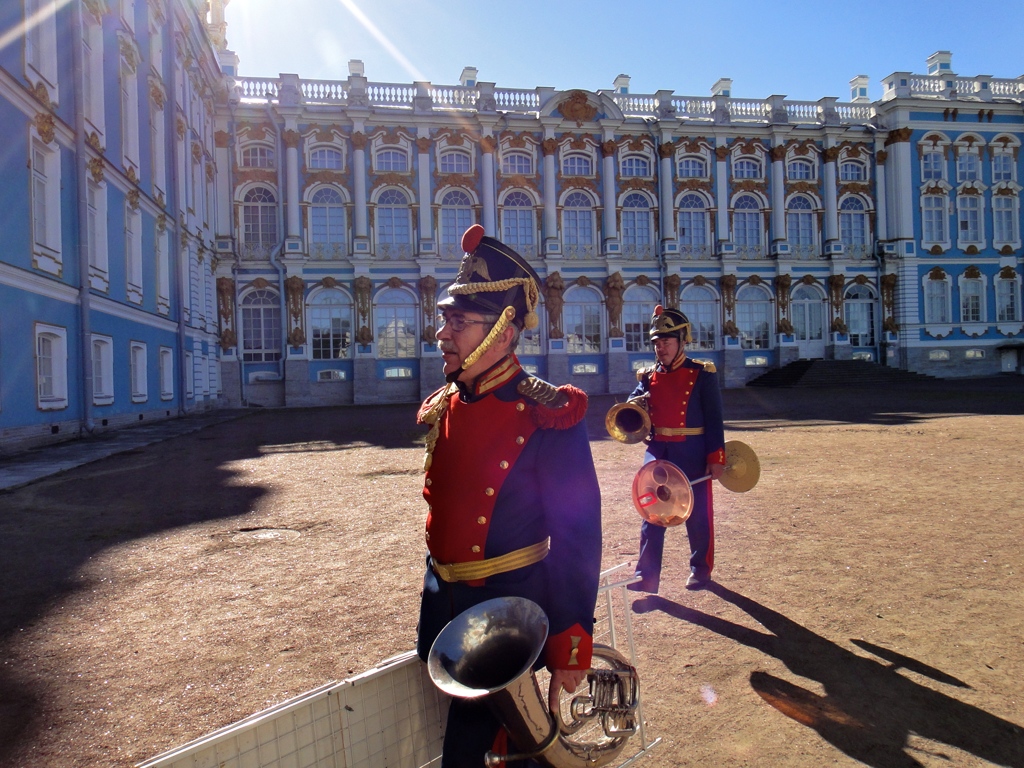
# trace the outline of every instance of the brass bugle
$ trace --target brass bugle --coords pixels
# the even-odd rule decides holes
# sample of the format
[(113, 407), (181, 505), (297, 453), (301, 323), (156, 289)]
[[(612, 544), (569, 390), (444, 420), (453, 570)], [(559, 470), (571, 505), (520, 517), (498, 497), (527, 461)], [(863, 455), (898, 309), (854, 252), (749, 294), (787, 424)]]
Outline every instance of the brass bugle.
[(651, 419), (647, 410), (646, 395), (632, 400), (614, 405), (606, 415), (605, 426), (610, 436), (618, 441), (628, 444), (635, 444), (646, 438), (650, 432), (652, 427)]

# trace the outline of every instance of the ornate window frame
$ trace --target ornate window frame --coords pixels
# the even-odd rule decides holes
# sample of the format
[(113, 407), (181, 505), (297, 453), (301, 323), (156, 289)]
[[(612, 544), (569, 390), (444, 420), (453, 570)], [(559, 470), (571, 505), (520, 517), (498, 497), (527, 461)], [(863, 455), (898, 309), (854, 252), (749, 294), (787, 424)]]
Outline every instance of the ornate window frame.
[(158, 353), (158, 370), (160, 389), (160, 400), (165, 401), (173, 400), (174, 395), (174, 373), (173, 352), (172, 348), (165, 346), (160, 346)]
[[(767, 218), (765, 214), (771, 209), (763, 194), (747, 191), (735, 192), (730, 200), (729, 215), (732, 241), (739, 255), (748, 258), (759, 258), (764, 255), (766, 248), (765, 242), (766, 238), (765, 223)], [(757, 242), (741, 242), (737, 237), (736, 218), (737, 211), (745, 214), (749, 212), (756, 213)], [(737, 208), (737, 204), (745, 197), (753, 199), (756, 204), (756, 209), (746, 208)]]
[[(347, 257), (350, 251), (352, 200), (346, 187), (340, 184), (326, 182), (312, 184), (305, 189), (300, 205), (302, 210), (302, 218), (306, 235), (306, 243), (310, 258), (321, 260), (337, 259)], [(314, 241), (314, 209), (320, 206), (332, 206), (340, 209), (342, 218), (342, 234), (339, 240)], [(341, 203), (319, 201), (314, 201), (318, 194), (326, 189), (338, 195)]]
[[(949, 196), (953, 189), (946, 181), (942, 180), (930, 181), (919, 189), (919, 207), (921, 219), (921, 250), (938, 256), (952, 247), (950, 219), (952, 212), (952, 206)], [(939, 219), (942, 223), (942, 239), (929, 238), (926, 220), (928, 210), (934, 210), (939, 212)], [(925, 201), (930, 200), (942, 200), (941, 205), (931, 206)]]
[[(92, 364), (93, 390), (93, 405), (104, 406), (113, 404), (115, 397), (115, 389), (113, 375), (113, 338), (108, 335), (91, 333), (90, 353)], [(99, 375), (97, 378), (97, 368)]]
[[(952, 142), (946, 134), (938, 131), (928, 131), (916, 144), (920, 169), (919, 175), (923, 186), (928, 186), (936, 182), (944, 182), (948, 187), (949, 177), (949, 161), (952, 151)], [(925, 178), (925, 157), (930, 153), (937, 153), (942, 160), (939, 167), (940, 173), (939, 177)]]
[[(512, 187), (507, 189), (499, 195), (498, 206), (500, 218), (501, 240), (528, 259), (537, 257), (538, 253), (539, 232), (537, 224), (538, 220), (538, 212), (542, 210), (542, 203), (535, 192), (530, 188)], [(518, 216), (519, 212), (529, 212), (529, 243), (521, 239), (518, 234), (522, 227), (522, 223)], [(517, 206), (510, 206), (506, 203), (511, 195), (521, 195), (529, 201), (529, 205)], [(507, 227), (506, 218), (510, 211), (516, 212), (516, 235), (512, 236)]]
[[(984, 194), (986, 187), (979, 181), (972, 181), (963, 183), (957, 190), (956, 201), (957, 247), (969, 255), (974, 255), (986, 247), (987, 240), (986, 223), (986, 198)], [(977, 211), (977, 238), (968, 238), (965, 233), (970, 233), (972, 228), (963, 226), (970, 221), (969, 211)]]
[[(696, 190), (685, 190), (676, 195), (674, 207), (676, 214), (676, 234), (678, 239), (681, 257), (702, 259), (710, 257), (714, 235), (714, 199), (710, 194)], [(704, 243), (692, 243), (693, 234), (687, 235), (683, 233), (683, 223), (682, 219), (684, 212), (688, 213), (692, 222), (692, 217), (699, 212), (703, 219)], [(691, 195), (702, 203), (703, 208), (682, 208), (682, 202)], [(688, 238), (692, 242), (684, 242)]]
[[(654, 254), (654, 244), (656, 239), (655, 226), (655, 215), (657, 208), (657, 200), (650, 194), (644, 191), (628, 190), (620, 194), (617, 203), (619, 218), (618, 229), (624, 256), (635, 258), (651, 258)], [(626, 200), (636, 201), (641, 199), (646, 203), (646, 207), (642, 208), (635, 206), (626, 207)], [(627, 221), (633, 219), (632, 224), (627, 227)], [(627, 231), (633, 232), (628, 236)], [(646, 215), (640, 214), (642, 210)]]
[[(1020, 334), (1024, 327), (1024, 311), (1022, 307), (1021, 274), (1011, 266), (1003, 266), (994, 279), (994, 293), (996, 301), (995, 313), (996, 325), (998, 332), (1004, 335)], [(1000, 295), (1006, 291), (1013, 309), (1012, 316), (1000, 318)]]
[[(721, 324), (720, 319), (721, 294), (710, 281), (699, 283), (693, 279), (681, 287), (679, 297), (679, 307), (691, 322), (691, 335), (695, 340), (685, 346), (687, 351), (714, 351), (719, 347), (720, 329)], [(704, 310), (704, 305), (708, 305), (712, 326), (707, 339), (701, 339), (704, 335), (702, 326)], [(702, 292), (709, 292), (712, 300), (694, 301), (692, 296), (698, 290)], [(686, 312), (686, 306), (698, 306), (697, 312)], [(686, 297), (688, 292), (692, 293), (690, 298)]]
[[(480, 200), (473, 188), (458, 186), (446, 186), (435, 191), (436, 233), (441, 258), (461, 258), (462, 254), (461, 239), (464, 232), (479, 219)], [(466, 201), (451, 205), (452, 195), (462, 195)], [(450, 221), (454, 214), (454, 222)]]
[(143, 217), (138, 205), (133, 205), (130, 200), (126, 200), (124, 207), (125, 263), (125, 269), (127, 300), (132, 303), (141, 304), (143, 300), (144, 265), (143, 260)]
[[(816, 258), (821, 252), (821, 235), (819, 223), (822, 206), (816, 196), (809, 193), (801, 192), (788, 195), (785, 200), (786, 240), (794, 257), (806, 259)], [(810, 225), (810, 242), (797, 242), (794, 238), (790, 224), (802, 222), (804, 216)], [(793, 208), (794, 203), (799, 200), (807, 204), (808, 208)], [(798, 217), (795, 223), (792, 217)]]
[[(587, 190), (570, 187), (563, 190), (558, 206), (561, 241), (564, 253), (571, 258), (588, 258), (596, 254), (596, 248), (599, 241), (598, 216), (599, 206), (595, 195)], [(587, 237), (579, 237), (585, 232), (576, 223), (572, 228), (576, 233), (576, 242), (569, 242), (568, 233), (570, 229), (567, 223), (567, 218), (572, 211), (588, 211), (590, 222), (589, 232), (585, 233)], [(589, 206), (567, 206), (567, 202), (576, 195), (580, 195), (589, 202)]]
[[(319, 285), (311, 289), (305, 300), (306, 326), (309, 332), (308, 340), (310, 360), (335, 360), (350, 359), (354, 357), (356, 344), (355, 337), (357, 324), (355, 299), (351, 292), (343, 285), (335, 281), (331, 286)], [(317, 307), (332, 307), (328, 312), (328, 319), (333, 319), (333, 307), (342, 307), (340, 314), (343, 323), (345, 319), (345, 309), (347, 306), (348, 332), (348, 343), (343, 355), (339, 357), (318, 357), (316, 345), (314, 342), (316, 325), (314, 321), (314, 313)], [(344, 301), (321, 303), (322, 297), (329, 296), (335, 293), (340, 294)], [(333, 323), (329, 339), (333, 350)]]
[[(675, 143), (674, 171), (678, 180), (689, 180), (710, 181), (716, 161), (714, 148), (706, 139), (698, 138), (690, 140), (681, 137)], [(700, 160), (704, 166), (704, 174), (700, 176), (684, 176), (681, 172), (681, 166), (686, 159)]]
[[(498, 152), (499, 156), (497, 165), (498, 173), (503, 176), (537, 177), (541, 163), (538, 155), (539, 141), (532, 135), (524, 132), (518, 135), (513, 134), (509, 131), (505, 131), (500, 136)], [(523, 155), (529, 158), (531, 172), (524, 173), (505, 171), (505, 158), (513, 155)]]
[[(921, 280), (923, 305), (922, 316), (926, 333), (936, 338), (942, 338), (952, 333), (953, 327), (952, 292), (952, 278), (942, 267), (934, 267), (922, 275)], [(936, 316), (933, 300), (938, 299), (942, 304), (943, 314)]]
[[(774, 300), (771, 290), (763, 282), (755, 284), (750, 282), (746, 282), (736, 288), (735, 311), (736, 325), (740, 332), (740, 348), (746, 350), (765, 350), (772, 349), (774, 345), (774, 334), (772, 305)], [(767, 322), (767, 333), (763, 341), (752, 333), (745, 337), (743, 325), (748, 318), (743, 317), (746, 305), (766, 305), (758, 308), (764, 311), (764, 317)], [(755, 293), (762, 298), (756, 299), (748, 298)], [(749, 319), (755, 322), (760, 319), (752, 315)]]
[(24, 50), (25, 78), (38, 89), (40, 85), (45, 88), (48, 100), (52, 103), (58, 102), (58, 83), (57, 14), (58, 0), (24, 0), (23, 22), (25, 31), (24, 38)]
[(147, 402), (149, 398), (148, 352), (147, 343), (131, 339), (129, 343), (129, 387), (131, 395), (131, 403), (142, 403)]
[[(569, 179), (596, 179), (601, 165), (597, 142), (591, 135), (580, 137), (564, 134), (558, 145), (558, 177)], [(590, 165), (590, 174), (567, 174), (565, 171), (567, 159), (576, 156), (586, 158)]]
[(61, 277), (63, 271), (61, 189), (62, 184), (61, 171), (62, 167), (61, 146), (53, 136), (49, 136), (49, 141), (44, 141), (34, 123), (30, 125), (28, 142), (30, 219), (33, 265), (36, 269)]
[[(786, 166), (786, 179), (793, 181), (803, 181), (812, 182), (817, 180), (817, 164), (805, 157), (787, 159)], [(798, 166), (802, 168), (806, 168), (806, 175), (798, 175), (794, 173), (794, 166)]]
[[(62, 410), (69, 406), (68, 392), (68, 358), (67, 331), (66, 327), (37, 322), (34, 325), (34, 353), (37, 409), (41, 411)], [(44, 357), (42, 353), (44, 339), (47, 343), (49, 355)]]
[(653, 353), (653, 347), (648, 333), (650, 320), (655, 307), (660, 303), (661, 298), (655, 284), (650, 282), (644, 285), (634, 282), (627, 286), (622, 295), (623, 303), (621, 321), (626, 353)]
[[(606, 350), (607, 330), (607, 315), (602, 294), (595, 286), (574, 284), (568, 287), (563, 296), (562, 324), (566, 342), (567, 354), (603, 354)], [(577, 341), (572, 338), (577, 334), (570, 332), (570, 324), (575, 318), (570, 316), (575, 314), (578, 307), (581, 313), (578, 319), (581, 321), (583, 332)], [(591, 311), (597, 306), (598, 334), (596, 348), (591, 334), (587, 333), (588, 328), (592, 328), (592, 314), (588, 318), (588, 307)]]
[[(244, 363), (276, 362), (283, 356), (286, 340), (283, 336), (282, 319), (284, 311), (280, 294), (277, 288), (263, 283), (263, 288), (250, 284), (241, 291), (238, 297), (238, 310), (241, 321), (238, 331), (238, 354)], [(263, 316), (266, 309), (277, 313), (276, 322), (270, 325), (273, 334), (271, 339), (264, 338), (263, 330), (268, 326)], [(259, 323), (252, 324), (246, 312), (246, 308), (258, 309)], [(267, 303), (247, 304), (251, 297), (262, 291), (258, 299), (266, 299)], [(262, 346), (246, 348), (246, 344), (257, 339)], [(248, 332), (250, 328), (259, 328), (258, 336)], [(277, 341), (277, 347), (267, 345), (267, 341)], [(194, 373), (187, 377), (190, 381), (194, 380)]]
[[(843, 297), (843, 318), (848, 330), (851, 346), (868, 347), (876, 346), (879, 338), (879, 294), (873, 285), (865, 282), (862, 283), (854, 280), (845, 287)], [(854, 343), (854, 339), (861, 334), (853, 330), (855, 328), (850, 308), (861, 305), (869, 307), (870, 337), (865, 344), (863, 339), (857, 339), (860, 343)], [(859, 296), (850, 296), (855, 292), (859, 293), (865, 291), (869, 294), (866, 298)]]
[[(235, 201), (238, 223), (237, 232), (240, 250), (244, 252), (243, 259), (269, 258), (270, 252), (282, 241), (280, 199), (276, 185), (260, 181), (242, 184), (237, 188)], [(259, 226), (259, 238), (252, 241), (246, 230), (247, 226), (246, 218), (248, 206), (258, 206)], [(273, 239), (263, 238), (263, 209), (273, 210)], [(274, 199), (270, 201), (245, 199), (252, 193), (259, 189), (263, 189)], [(265, 250), (266, 256), (261, 252)]]
[[(406, 285), (395, 286), (385, 282), (375, 293), (372, 300), (372, 314), (376, 355), (378, 359), (397, 360), (416, 359), (418, 355), (420, 334), (420, 306), (419, 297)], [(384, 333), (381, 332), (381, 315), (385, 312), (382, 308), (388, 306), (396, 306), (411, 309), (411, 315), (406, 313), (405, 322), (408, 323), (408, 316), (412, 317), (412, 341), (410, 345), (401, 344), (401, 340), (396, 337), (394, 347), (395, 354), (385, 354), (382, 348)], [(393, 302), (383, 300), (391, 294), (404, 296), (409, 300), (405, 302)], [(398, 331), (400, 318), (395, 314), (395, 330)]]
[[(370, 202), (373, 219), (373, 231), (376, 253), (384, 258), (400, 259), (405, 258), (411, 258), (417, 235), (414, 228), (414, 196), (407, 187), (396, 185), (387, 185), (374, 190), (370, 197)], [(396, 209), (404, 208), (406, 217), (404, 230), (408, 233), (406, 239), (389, 239), (381, 236), (383, 207)], [(406, 202), (403, 206), (395, 203), (381, 201), (389, 192), (397, 192), (404, 196)], [(392, 213), (392, 226), (394, 226), (394, 217)]]
[[(970, 266), (957, 276), (958, 300), (958, 312), (961, 329), (965, 335), (978, 336), (986, 332), (990, 324), (988, 320), (988, 277), (975, 266)], [(968, 287), (973, 287), (977, 292), (970, 294), (978, 296), (978, 320), (965, 318), (965, 301), (968, 295), (967, 291)]]

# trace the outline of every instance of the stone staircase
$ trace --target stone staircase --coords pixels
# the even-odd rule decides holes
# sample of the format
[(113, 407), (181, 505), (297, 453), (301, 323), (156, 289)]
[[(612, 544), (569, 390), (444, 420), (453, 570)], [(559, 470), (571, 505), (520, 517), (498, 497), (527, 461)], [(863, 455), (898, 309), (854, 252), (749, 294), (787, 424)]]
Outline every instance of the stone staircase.
[(937, 381), (936, 377), (884, 366), (870, 362), (855, 360), (798, 360), (778, 369), (773, 370), (748, 382), (749, 387), (781, 388), (785, 387), (818, 388), (901, 385)]

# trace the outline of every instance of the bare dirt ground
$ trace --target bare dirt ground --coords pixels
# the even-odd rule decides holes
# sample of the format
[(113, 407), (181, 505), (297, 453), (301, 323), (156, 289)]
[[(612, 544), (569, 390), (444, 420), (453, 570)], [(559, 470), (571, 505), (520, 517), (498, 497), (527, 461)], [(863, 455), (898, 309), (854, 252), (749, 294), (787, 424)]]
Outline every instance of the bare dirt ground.
[[(1024, 511), (1024, 386), (946, 385), (896, 391), (726, 391), (727, 438), (747, 441), (762, 458), (762, 482), (743, 496), (716, 487), (717, 566), (712, 590), (684, 591), (686, 547), (684, 530), (670, 531), (661, 594), (633, 602), (637, 650), (650, 735), (664, 738), (641, 766), (1024, 766)], [(413, 646), (423, 558), (422, 437), (411, 406), (264, 412), (87, 466), (0, 496), (0, 766), (130, 766), (328, 681), (342, 679)], [(639, 523), (627, 494), (643, 450), (606, 439), (602, 420), (612, 398), (593, 398), (588, 418), (602, 490), (606, 568), (636, 558)]]

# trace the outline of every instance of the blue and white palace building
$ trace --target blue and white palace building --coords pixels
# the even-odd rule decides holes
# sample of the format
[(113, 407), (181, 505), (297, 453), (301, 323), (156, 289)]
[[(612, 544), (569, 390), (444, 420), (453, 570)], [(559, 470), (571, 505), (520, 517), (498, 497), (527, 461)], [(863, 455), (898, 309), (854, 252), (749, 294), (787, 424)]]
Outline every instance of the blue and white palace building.
[(656, 303), (681, 307), (693, 322), (692, 356), (713, 360), (729, 388), (800, 358), (862, 359), (946, 378), (1022, 372), (1021, 144), (1024, 139), (1024, 78), (959, 77), (947, 51), (928, 58), (926, 75), (899, 71), (884, 79), (882, 99), (869, 101), (867, 76), (851, 79), (850, 100), (739, 99), (723, 78), (703, 97), (631, 93), (625, 74), (600, 91), (500, 88), (467, 66), (457, 85), (371, 83), (357, 60), (339, 81), (242, 77), (227, 41), (221, 0), (11, 0), (0, 9), (0, 124), (7, 138), (0, 160), (0, 433), (4, 449), (215, 407), (362, 404), (418, 401), (444, 382), (434, 338), (436, 303), (458, 271), (462, 231), (475, 222), (528, 258), (543, 280), (540, 327), (524, 335), (518, 353), (523, 366), (555, 384), (571, 383), (593, 394), (631, 391), (636, 368), (653, 360), (644, 331)]

